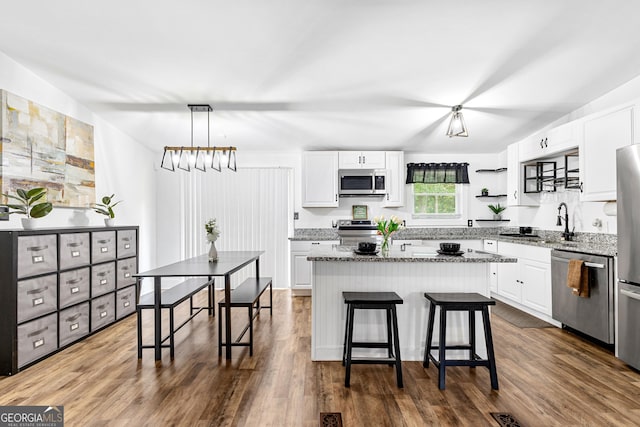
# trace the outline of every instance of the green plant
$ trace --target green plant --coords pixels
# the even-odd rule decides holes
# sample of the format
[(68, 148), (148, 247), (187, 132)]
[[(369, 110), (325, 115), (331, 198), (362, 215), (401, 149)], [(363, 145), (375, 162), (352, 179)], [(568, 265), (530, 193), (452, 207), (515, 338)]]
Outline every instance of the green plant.
[(123, 201), (113, 202), (112, 201), (114, 197), (114, 193), (110, 196), (105, 196), (101, 198), (102, 203), (97, 203), (92, 206), (93, 210), (98, 213), (106, 216), (110, 218), (115, 218), (115, 213), (113, 208)]
[(11, 214), (15, 214), (14, 213), (26, 215), (27, 218), (40, 218), (45, 216), (52, 211), (52, 204), (43, 200), (46, 196), (47, 190), (44, 188), (34, 188), (29, 190), (17, 189), (16, 192), (16, 196), (8, 194), (4, 194), (5, 197), (19, 201), (19, 204), (6, 204), (5, 206), (14, 210), (9, 212)]
[(489, 193), (489, 192), (488, 188), (482, 188), (481, 190), (481, 194), (484, 195), (488, 195)]
[(488, 208), (495, 214), (499, 214), (505, 210), (506, 210), (506, 207), (502, 206), (499, 203), (495, 205), (488, 205)]

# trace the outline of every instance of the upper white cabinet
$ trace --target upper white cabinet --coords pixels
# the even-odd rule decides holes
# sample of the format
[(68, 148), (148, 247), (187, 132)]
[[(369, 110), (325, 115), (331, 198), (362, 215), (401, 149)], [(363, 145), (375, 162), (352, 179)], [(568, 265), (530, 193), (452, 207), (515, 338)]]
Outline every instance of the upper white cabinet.
[(524, 167), (520, 164), (519, 147), (519, 143), (509, 144), (507, 151), (507, 206), (535, 206), (539, 205), (539, 198), (538, 194), (532, 195), (524, 192)]
[(616, 200), (616, 149), (634, 143), (633, 127), (634, 119), (634, 106), (628, 106), (589, 116), (583, 120), (583, 136), (580, 148), (580, 167), (583, 189), (581, 196), (581, 201), (601, 201)]
[(334, 151), (311, 151), (302, 153), (302, 207), (338, 207), (338, 152)]
[(405, 192), (405, 175), (404, 152), (400, 151), (392, 151), (388, 152), (385, 152), (385, 159), (386, 169), (388, 170), (386, 186), (387, 192), (383, 202), (383, 206), (388, 207), (399, 207), (404, 206)]
[(386, 158), (384, 151), (339, 151), (339, 169), (384, 169), (387, 167), (385, 162)]
[(576, 128), (577, 124), (574, 122), (570, 122), (544, 132), (539, 133), (519, 143), (519, 160), (522, 162), (540, 158), (550, 157), (554, 155), (577, 147), (579, 143), (576, 137)]

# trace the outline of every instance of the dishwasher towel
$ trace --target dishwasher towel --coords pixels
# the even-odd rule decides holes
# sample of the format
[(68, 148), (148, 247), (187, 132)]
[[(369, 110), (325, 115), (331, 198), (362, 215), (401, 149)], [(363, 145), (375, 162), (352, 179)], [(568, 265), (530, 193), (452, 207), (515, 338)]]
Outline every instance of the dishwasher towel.
[(569, 260), (567, 276), (567, 286), (571, 288), (573, 295), (588, 298), (589, 296), (589, 283), (588, 270), (584, 263), (584, 261), (576, 259)]

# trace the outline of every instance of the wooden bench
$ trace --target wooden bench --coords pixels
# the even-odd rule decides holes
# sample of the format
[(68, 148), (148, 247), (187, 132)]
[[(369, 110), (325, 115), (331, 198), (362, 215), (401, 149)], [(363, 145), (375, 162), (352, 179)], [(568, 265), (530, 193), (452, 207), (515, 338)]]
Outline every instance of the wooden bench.
[[(253, 321), (262, 308), (268, 308), (272, 316), (272, 278), (268, 277), (262, 277), (258, 279), (254, 278), (248, 278), (237, 287), (231, 291), (231, 296), (230, 307), (244, 307), (248, 309), (248, 314), (249, 322), (231, 345), (234, 346), (248, 346), (250, 356), (253, 356)], [(222, 315), (219, 314), (218, 324), (218, 342), (219, 356), (222, 356), (222, 346), (227, 344), (222, 342)], [(269, 289), (269, 306), (260, 305), (260, 298), (268, 287)], [(219, 313), (221, 313), (225, 305), (225, 300), (224, 298), (218, 302), (219, 308)], [(240, 341), (248, 330), (249, 332), (249, 343)]]
[[(202, 278), (191, 278), (172, 287), (166, 290), (161, 293), (161, 309), (170, 309), (170, 315), (169, 335), (165, 337), (161, 340), (161, 347), (166, 348), (170, 348), (170, 356), (173, 360), (174, 356), (175, 341), (174, 334), (203, 310), (208, 310), (210, 315), (215, 315), (213, 299), (214, 295), (214, 279), (206, 280)], [(154, 309), (154, 293), (152, 292), (140, 296), (137, 306), (137, 325), (138, 347), (138, 359), (142, 358), (142, 349), (149, 348), (155, 348), (154, 345), (143, 345), (142, 340), (142, 336), (141, 313), (142, 309)], [(190, 316), (176, 328), (174, 324), (174, 308), (183, 302), (189, 299), (190, 305)], [(208, 305), (203, 307), (194, 307), (193, 302), (193, 296), (205, 288), (208, 290)], [(162, 344), (169, 338), (169, 345)]]

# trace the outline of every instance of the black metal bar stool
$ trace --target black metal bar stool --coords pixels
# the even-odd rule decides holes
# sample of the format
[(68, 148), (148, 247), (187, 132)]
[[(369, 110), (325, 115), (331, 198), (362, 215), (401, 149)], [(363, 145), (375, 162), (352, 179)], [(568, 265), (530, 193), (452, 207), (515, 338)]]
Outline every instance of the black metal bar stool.
[[(403, 304), (403, 300), (394, 292), (343, 292), (344, 301), (347, 306), (347, 318), (345, 328), (345, 335), (342, 364), (346, 366), (345, 387), (350, 387), (350, 373), (352, 364), (387, 364), (396, 367), (397, 384), (399, 388), (403, 388), (402, 372), (396, 306), (398, 304)], [(387, 342), (353, 342), (354, 314), (356, 309), (381, 309), (386, 311), (387, 337)], [(373, 358), (359, 357), (352, 357), (352, 351), (353, 347), (362, 348), (387, 348), (388, 357), (377, 357)]]
[[(430, 358), (438, 369), (438, 375), (439, 389), (445, 389), (445, 367), (450, 366), (486, 366), (489, 370), (492, 389), (498, 390), (498, 383), (488, 306), (495, 305), (495, 300), (476, 293), (424, 293), (425, 298), (429, 300), (430, 306), (423, 366), (428, 369)], [(446, 314), (451, 311), (467, 311), (469, 316), (469, 344), (446, 346)], [(476, 354), (475, 317), (475, 311), (481, 311), (483, 320), (487, 354), (487, 359), (483, 359)], [(432, 346), (433, 331), (436, 307), (440, 307), (439, 341), (438, 346)], [(446, 350), (469, 350), (469, 359), (446, 359)], [(431, 349), (438, 349), (439, 357), (437, 361), (431, 353)]]

